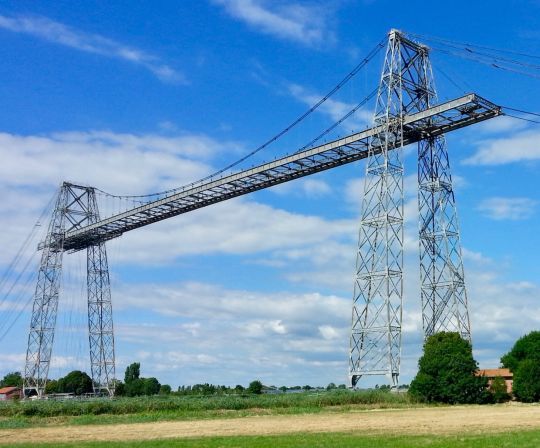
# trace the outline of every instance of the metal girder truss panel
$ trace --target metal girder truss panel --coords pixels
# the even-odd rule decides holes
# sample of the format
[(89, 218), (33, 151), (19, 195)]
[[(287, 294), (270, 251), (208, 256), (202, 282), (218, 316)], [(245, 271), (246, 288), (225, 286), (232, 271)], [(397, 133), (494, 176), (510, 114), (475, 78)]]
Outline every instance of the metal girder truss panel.
[[(99, 220), (94, 188), (64, 183), (60, 189), (45, 241), (40, 246), (42, 254), (34, 300), (28, 342), (23, 389), (26, 396), (36, 394), (41, 397), (45, 391), (52, 352), (61, 282), (63, 246), (66, 233)], [(114, 344), (112, 322), (112, 314), (108, 268), (104, 242), (87, 247), (87, 272), (89, 335), (91, 366), (94, 391), (99, 392), (105, 389), (112, 395), (114, 388)]]
[[(200, 208), (292, 180), (359, 160), (367, 157), (370, 141), (384, 129), (381, 125), (307, 150), (231, 175), (188, 186), (174, 194), (80, 228), (67, 232), (63, 244), (64, 250), (71, 251), (81, 250), (91, 245), (118, 237), (128, 231)], [(501, 108), (474, 94), (470, 94), (405, 117), (403, 117), (403, 145), (415, 143), (428, 136), (435, 136), (501, 115)], [(374, 153), (383, 150), (379, 142), (371, 145)], [(388, 143), (388, 150), (394, 149), (400, 142), (392, 142)]]

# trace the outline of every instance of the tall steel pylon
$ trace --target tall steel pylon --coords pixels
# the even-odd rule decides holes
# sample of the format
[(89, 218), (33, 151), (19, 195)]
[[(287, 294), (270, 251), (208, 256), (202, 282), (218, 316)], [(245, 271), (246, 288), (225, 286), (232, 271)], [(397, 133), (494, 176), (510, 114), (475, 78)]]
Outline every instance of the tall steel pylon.
[[(47, 381), (54, 339), (62, 272), (64, 233), (100, 221), (94, 188), (64, 183), (60, 189), (45, 240), (41, 246), (42, 254), (34, 300), (28, 340), (23, 388), (26, 396), (36, 394), (41, 397), (44, 393)], [(99, 393), (105, 391), (111, 395), (114, 393), (115, 359), (110, 284), (105, 246), (103, 242), (87, 247), (87, 277), (89, 337), (91, 370), (94, 392)]]
[[(391, 30), (389, 37), (375, 109), (374, 124), (382, 129), (371, 141), (365, 175), (353, 301), (349, 364), (349, 377), (353, 387), (363, 375), (387, 375), (394, 386), (398, 384), (400, 367), (403, 288), (403, 167), (402, 155), (404, 116), (427, 109), (436, 99), (428, 48), (408, 39), (396, 30)], [(430, 137), (426, 131), (426, 139), (419, 143), (418, 167), (420, 222), (420, 251), (423, 321), (425, 336), (441, 330), (457, 329), (466, 337), (470, 337), (457, 219), (448, 160), (444, 137)], [(390, 145), (399, 147), (389, 152)]]

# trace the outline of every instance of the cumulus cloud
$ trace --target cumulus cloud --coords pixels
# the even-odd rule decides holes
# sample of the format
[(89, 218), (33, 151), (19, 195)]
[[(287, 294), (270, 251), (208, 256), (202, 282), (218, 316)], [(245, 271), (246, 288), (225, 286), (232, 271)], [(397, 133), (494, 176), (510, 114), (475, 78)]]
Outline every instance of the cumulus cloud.
[(69, 26), (41, 16), (22, 16), (12, 17), (0, 15), (0, 28), (8, 31), (30, 35), (57, 44), (72, 48), (80, 51), (125, 61), (142, 67), (148, 70), (159, 79), (165, 82), (184, 84), (187, 82), (185, 75), (162, 62), (159, 57), (139, 49), (121, 43), (114, 40), (97, 34), (87, 33)]
[(483, 200), (479, 205), (477, 209), (489, 218), (495, 220), (523, 220), (531, 217), (534, 213), (538, 202), (529, 198), (515, 197), (511, 198), (497, 197), (494, 197)]
[(277, 37), (284, 40), (288, 40), (311, 46), (335, 41), (334, 35), (329, 29), (328, 6), (295, 2), (270, 2), (263, 0), (213, 0), (214, 4), (220, 6), (232, 17), (247, 24), (251, 28), (259, 32)]
[(478, 142), (478, 149), (472, 156), (464, 160), (463, 163), (469, 165), (501, 165), (520, 162), (535, 161), (540, 159), (540, 132), (531, 130), (526, 130), (518, 132), (506, 137), (488, 139)]

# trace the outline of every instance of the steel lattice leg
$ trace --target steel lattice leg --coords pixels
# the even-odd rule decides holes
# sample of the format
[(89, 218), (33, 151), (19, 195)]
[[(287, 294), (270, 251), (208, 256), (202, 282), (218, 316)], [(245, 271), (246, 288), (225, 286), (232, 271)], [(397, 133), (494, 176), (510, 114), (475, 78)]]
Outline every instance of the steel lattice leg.
[(460, 333), (462, 337), (470, 341), (470, 325), (459, 234), (459, 227), (447, 149), (444, 137), (429, 138), (419, 143), (418, 150), (419, 214), (420, 264), (423, 329), (425, 338), (442, 331), (454, 331)]
[(87, 247), (87, 275), (88, 297), (88, 320), (91, 368), (94, 390), (97, 394), (105, 389), (110, 395), (114, 395), (115, 361), (113, 323), (110, 283), (105, 243)]
[(64, 211), (67, 204), (67, 193), (65, 189), (61, 189), (56, 202), (52, 218), (49, 225), (41, 260), (35, 292), (28, 341), (25, 366), (23, 391), (25, 396), (34, 395), (42, 396), (46, 386), (51, 357), (55, 331), (58, 304), (61, 281), (63, 251), (62, 242), (65, 226), (65, 215)]
[(388, 375), (395, 386), (398, 382), (401, 343), (403, 236), (403, 167), (401, 149), (389, 150), (389, 142), (401, 141), (403, 104), (402, 93), (402, 56), (399, 36), (391, 34), (387, 50), (377, 101), (374, 123), (383, 128), (370, 144), (366, 173), (357, 259), (356, 278), (354, 290), (350, 346), (349, 375), (353, 387), (362, 375)]
[[(420, 272), (423, 330), (425, 338), (442, 331), (456, 331), (464, 338), (470, 341), (470, 324), (461, 250), (459, 226), (446, 141), (444, 136), (428, 137), (418, 143), (418, 196), (419, 218)], [(420, 86), (418, 98), (420, 107), (426, 109), (437, 103), (437, 98), (431, 65), (426, 51), (419, 72), (419, 82)]]

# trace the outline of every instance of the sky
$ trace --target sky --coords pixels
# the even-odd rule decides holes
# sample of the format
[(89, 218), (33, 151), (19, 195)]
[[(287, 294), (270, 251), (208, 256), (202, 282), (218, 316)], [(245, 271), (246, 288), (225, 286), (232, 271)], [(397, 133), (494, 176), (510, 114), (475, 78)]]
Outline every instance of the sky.
[[(480, 2), (427, 3), (419, 1), (357, 0), (301, 1), (233, 0), (48, 2), (20, 0), (0, 2), (0, 196), (0, 276), (5, 271), (63, 180), (97, 187), (113, 194), (145, 194), (177, 187), (207, 175), (247, 154), (291, 123), (349, 73), (393, 27), (408, 32), (540, 56), (540, 1)], [(255, 378), (268, 385), (321, 385), (346, 383), (354, 267), (365, 164), (359, 162), (212, 206), (140, 229), (107, 243), (112, 285), (118, 378), (130, 362), (141, 362), (141, 376), (153, 376), (173, 386), (201, 383), (245, 385)], [(447, 135), (460, 223), (474, 353), (481, 368), (498, 367), (500, 358), (521, 335), (540, 327), (539, 205), (540, 125), (503, 116)], [(471, 62), (433, 48), (431, 58), (440, 100), (447, 100), (473, 91), (499, 105), (540, 112), (540, 79)], [(74, 369), (89, 370), (84, 281), (84, 253), (64, 256), (63, 283), (50, 376), (56, 378)], [(415, 374), (422, 343), (419, 286), (415, 147), (405, 148), (405, 281), (401, 383), (409, 383)], [(238, 167), (243, 168), (295, 151), (332, 124), (378, 85), (383, 58), (380, 51), (371, 63), (300, 126)], [(31, 280), (0, 288), (0, 374), (23, 369), (33, 286)], [(327, 138), (368, 127), (374, 105), (373, 99)], [(35, 272), (39, 258), (33, 239), (22, 257)], [(359, 387), (386, 383), (384, 376), (361, 379)], [(131, 204), (111, 204), (101, 197), (103, 210)]]

